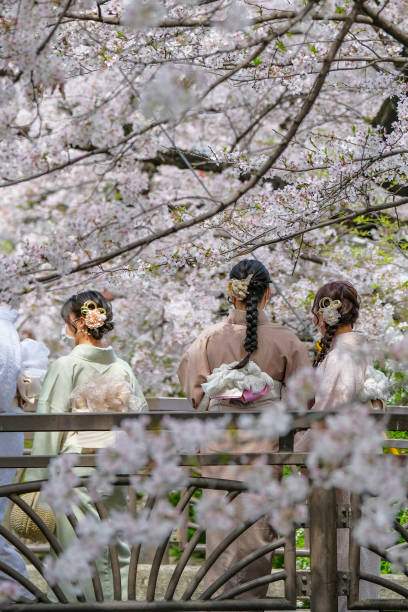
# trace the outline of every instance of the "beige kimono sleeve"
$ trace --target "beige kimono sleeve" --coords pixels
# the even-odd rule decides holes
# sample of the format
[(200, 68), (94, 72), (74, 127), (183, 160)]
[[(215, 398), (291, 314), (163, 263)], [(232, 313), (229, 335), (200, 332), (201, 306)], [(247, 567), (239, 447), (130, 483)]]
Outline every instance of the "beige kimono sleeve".
[(355, 359), (351, 351), (335, 349), (329, 353), (322, 364), (321, 369), (322, 378), (315, 399), (313, 410), (329, 410), (347, 403), (357, 398), (363, 389), (367, 362), (361, 359), (359, 360)]
[(286, 364), (283, 383), (286, 383), (295, 372), (302, 368), (311, 366), (311, 361), (305, 344), (299, 340), (294, 334), (289, 343), (286, 353)]
[(208, 337), (205, 333), (201, 333), (198, 337), (184, 354), (178, 369), (178, 376), (183, 389), (185, 393), (195, 409), (197, 409), (204, 396), (203, 388), (200, 386), (204, 383), (211, 372), (208, 361), (207, 352), (207, 347)]

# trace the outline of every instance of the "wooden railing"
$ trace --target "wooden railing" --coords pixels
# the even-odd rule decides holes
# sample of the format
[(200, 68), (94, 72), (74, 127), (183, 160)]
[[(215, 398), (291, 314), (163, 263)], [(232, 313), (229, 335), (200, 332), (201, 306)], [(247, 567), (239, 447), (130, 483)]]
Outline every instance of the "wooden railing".
[[(273, 551), (283, 556), (283, 569), (257, 579), (217, 597), (210, 589), (202, 590), (202, 581), (211, 564), (211, 560), (203, 561), (196, 571), (184, 593), (178, 594), (181, 576), (199, 547), (202, 535), (199, 526), (190, 521), (189, 525), (194, 533), (182, 543), (181, 556), (175, 564), (163, 600), (156, 596), (158, 578), (171, 536), (153, 552), (146, 594), (138, 589), (136, 579), (142, 557), (140, 548), (132, 547), (128, 581), (128, 601), (121, 601), (121, 590), (117, 571), (113, 571), (115, 602), (104, 601), (95, 579), (95, 602), (67, 602), (62, 589), (54, 589), (54, 601), (34, 584), (28, 584), (0, 563), (0, 569), (18, 580), (39, 599), (36, 603), (20, 603), (7, 608), (20, 611), (79, 610), (189, 610), (295, 610), (301, 602), (315, 612), (336, 612), (339, 595), (348, 597), (348, 609), (397, 610), (408, 610), (408, 588), (385, 576), (364, 575), (364, 579), (385, 587), (399, 596), (391, 599), (359, 600), (360, 550), (349, 531), (350, 545), (350, 561), (348, 570), (337, 571), (337, 529), (351, 527), (358, 512), (358, 499), (353, 497), (347, 506), (337, 507), (335, 491), (315, 489), (308, 500), (310, 521), (304, 527), (309, 529), (310, 547), (296, 548), (296, 533), (272, 541), (268, 549), (254, 552), (261, 556)], [(101, 414), (2, 415), (0, 419), (0, 431), (103, 431), (119, 425), (123, 419), (139, 419), (140, 413), (105, 413)], [(277, 466), (304, 466), (308, 454), (294, 452), (294, 435), (296, 431), (308, 428), (315, 421), (322, 418), (322, 413), (299, 414), (293, 411), (293, 429), (279, 440), (279, 451), (267, 454), (267, 464)], [(149, 399), (150, 428), (155, 429), (165, 415), (179, 419), (217, 419), (221, 414), (192, 412), (186, 400), (166, 398)], [(242, 482), (223, 479), (191, 477), (188, 487), (180, 493), (179, 511), (187, 510), (198, 490), (221, 490), (226, 492), (226, 501), (245, 493), (246, 487)], [(372, 412), (372, 418), (384, 422), (384, 430), (408, 431), (408, 410), (403, 407), (388, 407), (386, 413)], [(21, 541), (5, 526), (0, 526), (0, 534), (16, 547), (39, 572), (43, 574), (41, 551), (35, 551), (25, 542)], [(282, 595), (259, 599), (235, 599), (237, 594), (266, 583), (283, 583)], [(2, 457), (0, 448), (0, 467), (46, 467), (52, 457), (46, 456)], [(0, 487), (0, 496), (8, 498), (24, 508), (24, 504), (19, 497), (22, 493), (41, 489), (41, 482), (16, 483)], [(181, 465), (211, 466), (219, 465), (220, 454), (201, 453), (196, 455), (181, 456)], [(216, 557), (220, 556), (243, 531), (236, 528), (221, 541)], [(408, 448), (407, 439), (384, 439), (383, 447)], [(95, 455), (79, 456), (79, 466), (94, 467)], [(310, 557), (310, 570), (296, 569), (296, 558)], [(259, 456), (255, 453), (242, 459), (239, 455), (230, 455), (230, 463), (240, 464)], [(220, 580), (220, 584), (230, 579), (240, 568), (233, 565)], [(48, 542), (55, 551), (62, 549), (54, 535), (46, 534)], [(120, 475), (117, 483), (126, 486), (129, 482), (128, 476)], [(396, 525), (400, 534), (408, 544), (405, 527)], [(117, 570), (117, 555), (111, 550), (112, 568)], [(234, 424), (242, 413), (229, 413)], [(130, 501), (130, 509), (136, 513), (135, 496)], [(103, 503), (97, 511), (104, 515)], [(387, 553), (385, 549), (379, 553), (386, 559)], [(401, 455), (399, 460), (404, 461), (408, 455)], [(83, 479), (82, 484), (87, 487), (87, 479)], [(241, 562), (249, 564), (251, 559)], [(40, 519), (37, 524), (42, 527)]]

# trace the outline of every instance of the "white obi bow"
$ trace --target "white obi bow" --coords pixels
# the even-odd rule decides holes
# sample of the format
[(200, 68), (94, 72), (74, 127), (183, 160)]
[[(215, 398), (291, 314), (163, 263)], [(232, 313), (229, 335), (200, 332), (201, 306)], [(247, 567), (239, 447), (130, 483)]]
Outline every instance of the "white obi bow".
[(376, 399), (385, 401), (389, 394), (390, 383), (385, 374), (381, 371), (374, 368), (373, 366), (369, 365), (366, 370), (366, 376), (362, 392), (359, 397), (363, 402)]
[(212, 373), (207, 377), (206, 382), (202, 384), (202, 388), (209, 399), (222, 398), (232, 399), (235, 398), (245, 401), (250, 401), (268, 392), (272, 391), (275, 397), (280, 397), (281, 383), (273, 379), (265, 372), (263, 372), (255, 362), (249, 361), (242, 369), (233, 369), (239, 362), (236, 361), (228, 364), (223, 364), (219, 367), (214, 369)]
[[(71, 409), (73, 413), (91, 413), (140, 411), (142, 407), (140, 398), (136, 397), (131, 386), (126, 380), (106, 375), (97, 375), (76, 387), (71, 395)], [(97, 449), (104, 448), (113, 444), (118, 436), (116, 431), (73, 431), (66, 435), (63, 448), (64, 452), (92, 453)]]

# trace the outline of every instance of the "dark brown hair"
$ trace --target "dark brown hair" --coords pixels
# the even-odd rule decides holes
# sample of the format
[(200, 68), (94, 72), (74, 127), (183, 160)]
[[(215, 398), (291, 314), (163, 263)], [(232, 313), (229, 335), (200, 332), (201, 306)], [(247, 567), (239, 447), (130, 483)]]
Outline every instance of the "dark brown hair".
[(321, 341), (322, 349), (314, 363), (314, 368), (323, 361), (330, 349), (334, 337), (339, 327), (348, 324), (354, 325), (359, 315), (359, 310), (361, 301), (356, 289), (348, 281), (333, 281), (322, 286), (317, 292), (315, 296), (312, 308), (312, 313), (318, 318), (319, 305), (321, 298), (328, 297), (334, 300), (340, 300), (342, 305), (338, 310), (340, 318), (335, 324), (331, 325), (325, 323), (326, 327), (326, 331)]
[(91, 329), (88, 328), (88, 332), (95, 340), (100, 340), (104, 334), (110, 331), (114, 328), (112, 309), (110, 302), (99, 292), (94, 290), (89, 290), (71, 296), (63, 305), (61, 309), (61, 315), (65, 322), (75, 329), (77, 331), (76, 325), (70, 320), (70, 313), (74, 313), (75, 319), (79, 319), (82, 316), (81, 311), (81, 307), (88, 301), (93, 301), (100, 308), (104, 308), (106, 312), (106, 320), (103, 326)]
[(246, 308), (246, 335), (244, 343), (244, 347), (248, 354), (234, 367), (239, 369), (245, 366), (248, 362), (252, 353), (258, 348), (258, 305), (268, 288), (271, 281), (269, 273), (265, 266), (259, 260), (252, 260), (244, 259), (235, 265), (230, 272), (230, 279), (244, 280), (249, 274), (253, 274), (248, 286), (248, 293), (246, 297), (243, 301)]

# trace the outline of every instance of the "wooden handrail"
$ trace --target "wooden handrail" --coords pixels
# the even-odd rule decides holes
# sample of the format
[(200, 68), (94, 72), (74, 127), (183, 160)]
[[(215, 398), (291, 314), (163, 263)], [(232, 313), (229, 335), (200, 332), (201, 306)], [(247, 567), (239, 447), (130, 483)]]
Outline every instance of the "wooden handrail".
[[(151, 420), (147, 428), (155, 429), (164, 417), (170, 417), (180, 419), (215, 419), (229, 415), (231, 424), (236, 424), (240, 416), (249, 414), (248, 410), (229, 412), (202, 412), (185, 410), (155, 410), (139, 413), (134, 412), (126, 413), (80, 413), (74, 414), (70, 413), (36, 414), (1, 414), (0, 419), (0, 431), (5, 432), (20, 431), (24, 432), (43, 431), (85, 431), (89, 430), (98, 431), (107, 431), (116, 426), (126, 419), (138, 419), (148, 415)], [(393, 406), (384, 411), (373, 411), (369, 413), (373, 419), (384, 422), (384, 429), (408, 431), (408, 407), (402, 406)], [(292, 430), (308, 429), (314, 422), (321, 420), (329, 415), (335, 415), (337, 411), (312, 411), (305, 414), (299, 411), (289, 411), (294, 418)], [(254, 416), (262, 413), (259, 411), (250, 411)]]

